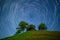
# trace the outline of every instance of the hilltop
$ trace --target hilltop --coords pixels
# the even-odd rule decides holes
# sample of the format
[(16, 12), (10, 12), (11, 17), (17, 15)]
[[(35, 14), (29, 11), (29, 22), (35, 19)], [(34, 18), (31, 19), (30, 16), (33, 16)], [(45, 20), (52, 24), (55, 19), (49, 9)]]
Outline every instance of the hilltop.
[(6, 38), (0, 40), (60, 40), (60, 32), (48, 31), (27, 31), (29, 32), (25, 32), (21, 34), (17, 34), (13, 36)]

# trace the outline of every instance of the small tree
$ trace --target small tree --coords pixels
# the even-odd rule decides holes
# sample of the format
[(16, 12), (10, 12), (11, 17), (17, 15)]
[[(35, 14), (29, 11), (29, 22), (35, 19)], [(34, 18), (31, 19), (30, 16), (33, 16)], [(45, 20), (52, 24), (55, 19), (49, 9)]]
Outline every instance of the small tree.
[(47, 30), (47, 26), (45, 24), (41, 23), (41, 25), (40, 23), (38, 29), (41, 30)]
[(28, 25), (26, 28), (28, 32), (29, 31), (35, 30), (35, 25), (31, 24), (32, 25)]

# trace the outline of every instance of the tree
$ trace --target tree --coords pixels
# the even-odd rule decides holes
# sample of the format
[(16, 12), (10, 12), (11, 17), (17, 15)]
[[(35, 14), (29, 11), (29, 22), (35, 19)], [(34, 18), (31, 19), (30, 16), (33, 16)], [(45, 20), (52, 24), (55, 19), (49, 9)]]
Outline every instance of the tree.
[(17, 31), (16, 33), (20, 33), (20, 32), (25, 30), (25, 29), (28, 24), (27, 22), (23, 21), (21, 21), (18, 26)]
[(47, 30), (47, 26), (43, 23), (39, 24), (39, 25), (38, 29), (41, 30)]
[(29, 31), (35, 30), (35, 25), (31, 24), (29, 26), (28, 24), (26, 28), (28, 32)]

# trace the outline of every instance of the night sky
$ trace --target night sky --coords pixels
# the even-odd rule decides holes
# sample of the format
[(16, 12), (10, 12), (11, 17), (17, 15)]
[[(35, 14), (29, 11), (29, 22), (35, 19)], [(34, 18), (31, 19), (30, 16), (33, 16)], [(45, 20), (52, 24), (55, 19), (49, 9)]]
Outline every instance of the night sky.
[(34, 24), (36, 26), (36, 30), (38, 26), (40, 23), (45, 23), (48, 29), (46, 30), (51, 31), (60, 31), (60, 0), (0, 0), (0, 38), (2, 38), (13, 35), (14, 33), (15, 35), (16, 29), (18, 26), (19, 22), (23, 20), (24, 21), (28, 22), (30, 24)]

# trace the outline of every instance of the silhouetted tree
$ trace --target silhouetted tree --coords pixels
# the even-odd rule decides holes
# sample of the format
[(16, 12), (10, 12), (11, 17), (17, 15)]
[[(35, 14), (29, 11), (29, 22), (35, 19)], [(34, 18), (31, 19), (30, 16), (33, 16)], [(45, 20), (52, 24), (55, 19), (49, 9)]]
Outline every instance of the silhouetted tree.
[(35, 30), (35, 25), (31, 24), (29, 25), (27, 25), (26, 29), (28, 30), (26, 31), (31, 31)]
[(22, 20), (19, 24), (19, 27), (21, 28), (21, 32), (22, 31), (25, 29), (28, 24), (27, 22), (23, 21)]
[(23, 21), (21, 21), (18, 26), (17, 31), (16, 33), (20, 33), (21, 31), (25, 31), (24, 30), (28, 24), (27, 22)]
[(47, 26), (45, 24), (41, 23), (41, 25), (40, 23), (38, 29), (41, 30), (47, 30)]

